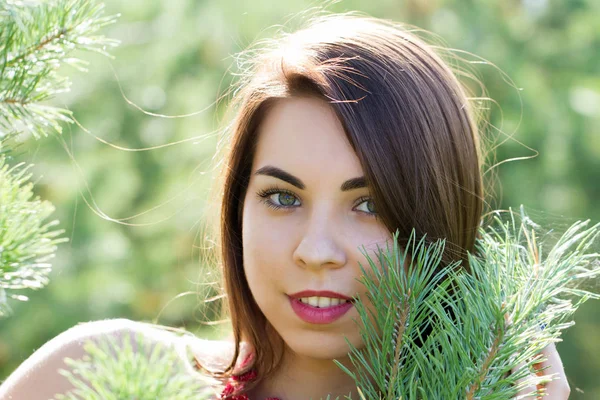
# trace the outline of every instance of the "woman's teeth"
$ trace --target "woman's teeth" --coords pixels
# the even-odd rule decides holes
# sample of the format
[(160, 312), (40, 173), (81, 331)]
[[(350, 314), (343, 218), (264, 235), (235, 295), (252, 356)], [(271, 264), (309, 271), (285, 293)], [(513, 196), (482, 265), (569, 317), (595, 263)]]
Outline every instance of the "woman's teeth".
[(348, 301), (344, 299), (335, 298), (321, 297), (306, 297), (298, 299), (303, 303), (315, 307), (323, 308), (335, 306), (342, 304), (344, 304)]

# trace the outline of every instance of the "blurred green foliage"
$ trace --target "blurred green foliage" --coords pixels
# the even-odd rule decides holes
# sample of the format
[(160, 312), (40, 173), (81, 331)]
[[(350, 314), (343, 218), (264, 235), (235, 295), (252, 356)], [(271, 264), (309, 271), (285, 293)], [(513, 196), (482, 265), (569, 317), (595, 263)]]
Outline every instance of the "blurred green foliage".
[[(0, 377), (5, 376), (46, 341), (80, 321), (122, 317), (184, 327), (206, 338), (221, 335), (227, 326), (210, 327), (201, 322), (215, 318), (215, 303), (204, 304), (202, 300), (215, 294), (211, 267), (199, 254), (199, 248), (207, 246), (203, 221), (215, 211), (208, 190), (214, 175), (211, 169), (217, 138), (213, 132), (226, 124), (221, 118), (228, 101), (214, 102), (226, 92), (235, 71), (234, 55), (257, 39), (272, 36), (285, 20), (319, 3), (298, 0), (216, 1), (180, 0), (108, 0), (106, 14), (121, 13), (121, 19), (102, 33), (122, 42), (112, 61), (100, 56), (85, 56), (90, 62), (89, 72), (66, 71), (73, 78), (73, 89), (53, 104), (68, 107), (85, 130), (69, 125), (61, 135), (23, 143), (15, 160), (32, 162), (36, 194), (52, 202), (70, 243), (60, 246), (47, 288), (29, 294), (29, 303), (13, 303), (14, 317), (0, 321)], [(500, 106), (492, 105), (493, 140), (503, 144), (496, 149), (497, 162), (526, 156), (532, 158), (504, 163), (493, 169), (501, 184), (489, 189), (492, 206), (506, 208), (525, 204), (533, 219), (559, 231), (577, 219), (600, 219), (600, 147), (600, 2), (593, 0), (347, 0), (331, 6), (330, 11), (354, 10), (419, 26), (440, 35), (449, 47), (470, 52), (490, 61), (474, 66), (490, 95)], [(600, 341), (596, 333), (600, 326), (599, 304), (590, 300), (575, 316), (576, 326), (568, 330), (558, 346), (572, 390), (572, 399), (600, 399)], [(128, 103), (124, 96), (148, 112), (169, 115), (196, 114), (182, 118), (163, 118), (145, 114)], [(180, 142), (185, 142), (147, 151), (124, 151)], [(506, 82), (504, 72), (520, 90)], [(116, 146), (106, 145), (92, 135)]]

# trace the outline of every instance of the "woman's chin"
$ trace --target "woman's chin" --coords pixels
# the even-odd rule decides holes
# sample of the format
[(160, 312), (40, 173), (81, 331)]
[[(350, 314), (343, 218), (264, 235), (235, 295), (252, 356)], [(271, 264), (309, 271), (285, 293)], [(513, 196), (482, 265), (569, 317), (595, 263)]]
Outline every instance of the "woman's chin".
[[(343, 335), (335, 334), (328, 334), (323, 332), (313, 331), (295, 335), (293, 337), (287, 335), (283, 337), (286, 346), (295, 356), (307, 357), (320, 360), (325, 360), (342, 359), (347, 358), (350, 348), (346, 342)], [(355, 343), (351, 341), (352, 345), (356, 347), (361, 346), (361, 343)]]

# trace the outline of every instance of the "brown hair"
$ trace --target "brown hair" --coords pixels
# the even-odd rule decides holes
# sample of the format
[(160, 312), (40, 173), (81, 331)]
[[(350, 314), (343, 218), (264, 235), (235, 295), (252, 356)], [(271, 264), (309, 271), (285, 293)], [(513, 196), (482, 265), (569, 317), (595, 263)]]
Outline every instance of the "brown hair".
[(245, 277), (242, 252), (242, 206), (250, 176), (259, 125), (277, 99), (295, 96), (315, 96), (329, 102), (343, 126), (348, 139), (360, 161), (379, 216), (390, 232), (399, 231), (400, 240), (406, 240), (414, 228), (418, 236), (426, 234), (429, 241), (444, 238), (447, 242), (444, 261), (464, 260), (466, 252), (473, 249), (483, 210), (482, 160), (474, 107), (470, 104), (466, 89), (458, 80), (453, 71), (431, 47), (416, 36), (405, 26), (384, 20), (350, 14), (336, 14), (311, 19), (309, 26), (292, 34), (285, 34), (258, 52), (250, 53), (253, 61), (232, 101), (236, 114), (231, 127), (231, 134), (223, 167), (223, 180), (220, 222), (220, 239), (224, 285), (227, 295), (235, 345), (234, 357), (222, 376), (232, 373), (242, 341), (246, 341), (255, 352), (254, 366), (260, 379), (278, 367), (283, 351), (282, 341), (255, 303)]

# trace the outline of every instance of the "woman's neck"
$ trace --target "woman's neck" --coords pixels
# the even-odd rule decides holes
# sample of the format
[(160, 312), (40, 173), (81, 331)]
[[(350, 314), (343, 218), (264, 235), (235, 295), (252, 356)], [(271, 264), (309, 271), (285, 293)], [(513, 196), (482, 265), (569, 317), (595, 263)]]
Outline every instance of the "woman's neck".
[[(353, 399), (358, 399), (355, 381), (344, 372), (331, 360), (316, 359), (303, 356), (287, 351), (277, 371), (261, 380), (258, 386), (248, 393), (250, 400), (260, 400), (270, 397), (277, 397), (283, 400), (303, 400), (310, 399), (315, 400), (326, 399), (329, 394), (333, 400), (338, 397), (342, 400), (344, 396), (351, 395)], [(348, 358), (338, 360), (352, 372), (354, 368)]]

